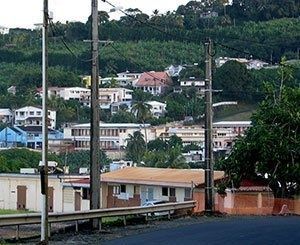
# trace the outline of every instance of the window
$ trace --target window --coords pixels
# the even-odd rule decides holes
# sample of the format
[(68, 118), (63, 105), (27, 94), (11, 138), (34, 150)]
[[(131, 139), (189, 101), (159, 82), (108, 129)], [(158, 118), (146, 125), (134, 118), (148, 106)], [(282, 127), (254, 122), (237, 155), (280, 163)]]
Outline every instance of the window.
[(166, 187), (162, 187), (162, 196), (168, 196), (168, 188)]
[(171, 197), (175, 197), (176, 195), (176, 193), (175, 188), (169, 188), (169, 196)]
[(34, 112), (32, 111), (29, 112), (30, 115), (34, 115)]
[(139, 186), (134, 186), (134, 194), (138, 195), (139, 193), (140, 195), (140, 190)]
[(185, 198), (191, 198), (191, 188), (185, 188)]
[(126, 185), (121, 185), (120, 188), (120, 192), (122, 193), (126, 193)]
[(85, 200), (90, 200), (90, 189), (88, 188), (82, 188), (82, 199)]
[(119, 195), (120, 193), (120, 186), (113, 186), (113, 194), (115, 195)]

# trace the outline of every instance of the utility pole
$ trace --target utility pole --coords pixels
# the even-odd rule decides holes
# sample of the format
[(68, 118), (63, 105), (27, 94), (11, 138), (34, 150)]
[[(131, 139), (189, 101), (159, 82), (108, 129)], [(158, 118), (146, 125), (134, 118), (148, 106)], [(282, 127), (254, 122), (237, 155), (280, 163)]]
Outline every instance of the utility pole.
[(205, 90), (205, 162), (206, 166), (205, 173), (205, 212), (209, 214), (214, 213), (214, 179), (213, 156), (213, 139), (212, 116), (212, 43), (210, 38), (208, 38), (205, 43), (205, 47), (206, 61), (205, 59), (206, 67)]
[(42, 164), (40, 172), (41, 176), (41, 190), (42, 198), (41, 219), (41, 240), (44, 244), (48, 244), (49, 238), (48, 215), (48, 161), (47, 157), (48, 149), (48, 110), (47, 106), (48, 92), (48, 18), (49, 20), (48, 11), (48, 0), (44, 0), (43, 16), (42, 41), (42, 89), (43, 93), (42, 104), (43, 111), (42, 118), (42, 133), (43, 137), (42, 144)]
[[(90, 205), (90, 209), (100, 209), (100, 158), (99, 129), (100, 129), (99, 124), (100, 120), (99, 109), (99, 61), (98, 57), (99, 53), (99, 47), (98, 40), (99, 42), (98, 31), (98, 0), (92, 0), (92, 27), (92, 39), (91, 47), (92, 57), (92, 64), (91, 87), (91, 126), (90, 155)], [(92, 229), (99, 229), (99, 219), (92, 219), (91, 222)]]

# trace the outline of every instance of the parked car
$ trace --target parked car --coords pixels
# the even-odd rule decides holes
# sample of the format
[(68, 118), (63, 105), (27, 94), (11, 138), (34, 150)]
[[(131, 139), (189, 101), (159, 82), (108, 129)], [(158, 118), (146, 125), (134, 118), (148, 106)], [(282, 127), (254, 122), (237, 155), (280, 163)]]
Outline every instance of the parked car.
[[(143, 207), (149, 207), (156, 206), (156, 205), (169, 203), (168, 201), (158, 200), (154, 200), (150, 201), (146, 201), (142, 206)], [(169, 213), (168, 211), (164, 211), (162, 212), (158, 212), (148, 213), (149, 216), (161, 216), (168, 215)], [(174, 212), (174, 210), (171, 210), (170, 214), (173, 214)], [(144, 216), (147, 214), (143, 214)]]

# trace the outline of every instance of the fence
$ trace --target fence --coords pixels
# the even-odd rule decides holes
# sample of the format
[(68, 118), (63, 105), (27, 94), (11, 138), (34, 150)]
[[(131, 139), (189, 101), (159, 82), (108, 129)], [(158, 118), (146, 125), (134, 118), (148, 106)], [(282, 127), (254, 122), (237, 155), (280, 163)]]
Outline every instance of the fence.
[[(126, 216), (133, 215), (146, 214), (146, 220), (149, 213), (164, 212), (168, 212), (168, 217), (170, 220), (171, 213), (177, 210), (191, 210), (195, 207), (196, 201), (186, 201), (188, 202), (172, 203), (162, 204), (154, 206), (148, 207), (137, 207), (117, 208), (101, 209), (95, 210), (79, 211), (64, 213), (53, 213), (49, 214), (49, 223), (63, 222), (76, 221), (76, 231), (78, 231), (78, 220), (86, 220), (96, 218), (100, 219), (100, 224), (102, 218), (107, 217), (123, 217), (124, 225), (126, 225)], [(4, 215), (0, 215), (0, 227), (7, 226), (17, 226), (17, 238), (19, 238), (19, 225), (37, 224), (41, 223), (41, 213), (30, 213), (28, 214)]]

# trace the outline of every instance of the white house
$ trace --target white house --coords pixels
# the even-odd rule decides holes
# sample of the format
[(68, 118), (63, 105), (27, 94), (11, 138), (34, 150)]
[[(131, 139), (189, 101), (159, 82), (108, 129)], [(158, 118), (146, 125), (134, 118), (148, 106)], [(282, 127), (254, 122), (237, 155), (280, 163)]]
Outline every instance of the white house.
[[(143, 124), (125, 123), (104, 123), (100, 122), (100, 145), (101, 149), (108, 151), (122, 151), (126, 147), (127, 143), (127, 139), (136, 131), (140, 131), (145, 136), (145, 130)], [(71, 125), (65, 128), (64, 129), (64, 138), (74, 141), (75, 150), (80, 150), (89, 149), (90, 145), (90, 123), (83, 124)], [(152, 126), (146, 123), (145, 128), (146, 128), (147, 140), (148, 141), (155, 139), (155, 131), (150, 127)]]
[(7, 108), (1, 108), (0, 111), (0, 122), (5, 123), (10, 123), (12, 122), (13, 114), (11, 110)]
[(255, 60), (251, 59), (249, 60), (245, 58), (236, 58), (224, 57), (220, 57), (215, 60), (216, 66), (218, 68), (225, 64), (228, 61), (236, 61), (238, 62), (246, 65), (247, 69), (254, 69), (258, 70), (268, 66), (269, 64), (263, 61), (259, 60)]
[(0, 34), (4, 35), (9, 33), (9, 28), (2, 26), (0, 26)]
[[(31, 211), (40, 212), (41, 210), (41, 193), (40, 174), (8, 174), (0, 173), (0, 209), (23, 210), (27, 210)], [(77, 180), (79, 179), (86, 178), (85, 176), (75, 175), (48, 175), (49, 183), (48, 182), (49, 189), (49, 212), (61, 212), (74, 211), (74, 209), (68, 207), (68, 205), (63, 204), (68, 200), (74, 204), (76, 201), (76, 197), (72, 195), (68, 195), (68, 192), (63, 189), (63, 183), (67, 181)]]
[(205, 81), (199, 80), (195, 80), (195, 78), (191, 78), (187, 80), (180, 81), (180, 86), (182, 89), (185, 88), (189, 88), (194, 87), (196, 88), (198, 93), (202, 95), (204, 95), (205, 91)]
[(167, 107), (166, 103), (164, 103), (156, 101), (150, 101), (146, 102), (146, 103), (151, 106), (150, 111), (152, 115), (156, 118), (158, 118), (164, 116), (167, 111), (166, 110), (166, 105)]
[[(15, 125), (30, 126), (38, 126), (42, 125), (42, 109), (37, 107), (30, 106), (26, 106), (15, 110), (14, 115)], [(50, 110), (48, 110), (48, 118), (49, 122), (48, 123), (48, 127), (52, 129), (55, 129), (56, 125), (56, 111)]]
[[(86, 96), (90, 96), (90, 89), (81, 87), (49, 87), (48, 90), (48, 96), (49, 98), (54, 97), (59, 97), (65, 100), (76, 100), (80, 101), (86, 97)], [(41, 87), (39, 90), (38, 88), (38, 93), (41, 97), (43, 95)]]
[(133, 90), (128, 89), (124, 88), (99, 88), (99, 99), (100, 107), (103, 109), (110, 109), (111, 105), (115, 103), (124, 103), (126, 104), (132, 101), (132, 96)]

